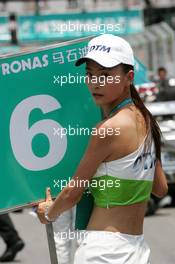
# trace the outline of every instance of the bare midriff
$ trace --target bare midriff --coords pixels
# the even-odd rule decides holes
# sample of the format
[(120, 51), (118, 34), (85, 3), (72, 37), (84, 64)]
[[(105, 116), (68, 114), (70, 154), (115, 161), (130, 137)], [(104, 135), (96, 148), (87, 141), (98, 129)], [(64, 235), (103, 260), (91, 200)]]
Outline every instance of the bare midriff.
[(118, 232), (134, 235), (141, 235), (143, 232), (143, 227), (144, 217), (147, 206), (147, 202), (141, 202), (143, 203), (139, 203), (125, 206), (116, 206), (108, 208), (102, 208), (95, 206), (94, 206), (88, 225), (86, 229), (89, 230), (105, 231)]

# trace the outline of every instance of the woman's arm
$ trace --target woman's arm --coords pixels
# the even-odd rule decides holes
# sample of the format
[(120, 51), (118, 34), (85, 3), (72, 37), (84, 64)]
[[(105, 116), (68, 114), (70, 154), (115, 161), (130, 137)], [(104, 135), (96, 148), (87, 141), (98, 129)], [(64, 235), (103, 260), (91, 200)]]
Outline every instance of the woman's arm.
[(168, 187), (166, 177), (163, 171), (161, 164), (159, 160), (157, 160), (156, 163), (155, 173), (153, 185), (152, 192), (154, 195), (160, 198), (164, 197), (167, 193), (168, 191)]
[(51, 202), (51, 199), (46, 199), (46, 202), (40, 203), (38, 207), (38, 211), (37, 211), (39, 218), (42, 223), (47, 223), (44, 216), (45, 208), (49, 205), (48, 213), (48, 218), (53, 219), (58, 215), (67, 210), (73, 207), (80, 200), (83, 193), (89, 182), (95, 173), (99, 165), (103, 161), (111, 154), (112, 150), (112, 140), (113, 136), (107, 135), (104, 137), (101, 136), (99, 128), (102, 131), (108, 128), (110, 124), (100, 123), (96, 128), (98, 132), (97, 135), (92, 135), (89, 143), (85, 153), (72, 179), (63, 190), (59, 194), (54, 202)]

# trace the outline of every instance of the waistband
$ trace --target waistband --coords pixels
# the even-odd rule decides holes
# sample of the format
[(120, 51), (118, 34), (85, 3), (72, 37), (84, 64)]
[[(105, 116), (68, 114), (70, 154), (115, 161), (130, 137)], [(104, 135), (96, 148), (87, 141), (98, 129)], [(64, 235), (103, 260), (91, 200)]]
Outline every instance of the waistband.
[(101, 240), (115, 239), (119, 239), (124, 240), (130, 242), (135, 242), (144, 240), (144, 234), (136, 235), (129, 234), (125, 233), (108, 231), (100, 230), (76, 230), (77, 236), (78, 245), (79, 244), (83, 243), (81, 242), (86, 242), (94, 240), (103, 241)]

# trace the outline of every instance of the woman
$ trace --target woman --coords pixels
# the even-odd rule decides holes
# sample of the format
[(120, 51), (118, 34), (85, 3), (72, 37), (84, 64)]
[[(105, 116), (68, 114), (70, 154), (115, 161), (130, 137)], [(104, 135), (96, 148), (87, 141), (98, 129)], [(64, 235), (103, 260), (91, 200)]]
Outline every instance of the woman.
[[(87, 55), (76, 62), (76, 67), (86, 62), (87, 80), (87, 85), (97, 105), (103, 109), (104, 116), (104, 120), (97, 124), (96, 128), (99, 133), (91, 136), (89, 144), (85, 153), (72, 179), (76, 183), (81, 180), (90, 182), (90, 188), (91, 192), (94, 197), (94, 207), (87, 228), (86, 237), (80, 241), (80, 245), (76, 252), (74, 263), (76, 264), (81, 263), (85, 264), (89, 263), (132, 264), (146, 264), (150, 263), (149, 257), (150, 251), (144, 239), (143, 230), (143, 224), (146, 207), (151, 193), (159, 197), (163, 197), (167, 192), (167, 186), (166, 179), (161, 167), (160, 148), (160, 131), (156, 122), (141, 100), (133, 84), (134, 76), (134, 59), (133, 52), (129, 44), (122, 38), (109, 34), (105, 34), (94, 38), (89, 42)], [(47, 190), (47, 198), (45, 202), (38, 205), (38, 215), (41, 222), (46, 224), (55, 219), (58, 215), (74, 206), (80, 200), (85, 188), (75, 184), (71, 185), (67, 184), (53, 203), (49, 190)], [(100, 136), (100, 129), (106, 130), (105, 138)], [(99, 185), (102, 180), (106, 187), (102, 190)], [(101, 77), (105, 78), (105, 85), (101, 85)], [(117, 128), (120, 133), (113, 133)], [(94, 75), (97, 81), (95, 83)]]

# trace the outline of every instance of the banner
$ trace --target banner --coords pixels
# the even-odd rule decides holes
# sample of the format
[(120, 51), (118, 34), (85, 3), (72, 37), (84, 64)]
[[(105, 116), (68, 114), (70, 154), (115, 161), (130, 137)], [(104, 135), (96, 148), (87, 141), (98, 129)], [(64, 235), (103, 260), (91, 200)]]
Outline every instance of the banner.
[[(78, 68), (74, 66), (75, 61), (83, 55), (86, 42), (85, 40), (56, 45), (29, 53), (10, 56), (6, 58), (0, 59), (0, 81), (1, 85), (0, 116), (0, 144), (1, 148), (0, 159), (1, 190), (0, 211), (6, 211), (13, 208), (26, 205), (44, 198), (46, 186), (50, 186), (54, 197), (58, 194), (62, 188), (66, 185), (73, 175), (85, 150), (92, 127), (101, 120), (101, 113), (99, 108), (95, 104), (84, 82), (78, 82), (79, 75), (84, 74), (84, 67)], [(87, 127), (87, 131), (80, 130)]]
[(135, 74), (134, 81), (135, 85), (140, 85), (145, 83), (149, 83), (151, 81), (148, 78), (148, 72), (147, 68), (141, 61), (136, 58), (135, 59), (135, 63), (134, 68)]
[(141, 10), (118, 10), (120, 11), (100, 12), (93, 12), (62, 14), (42, 15), (36, 16), (32, 15), (26, 16), (18, 16), (18, 37), (20, 42), (33, 41), (67, 40), (99, 34), (108, 33), (119, 35), (126, 35), (141, 32), (144, 30), (143, 15)]
[(9, 24), (9, 21), (8, 16), (0, 16), (0, 43), (3, 42), (9, 42), (10, 40)]
[(4, 46), (0, 46), (0, 55), (5, 54), (9, 54), (10, 52), (10, 54), (18, 52), (20, 52), (20, 47), (15, 45), (11, 46), (6, 46), (8, 45)]

